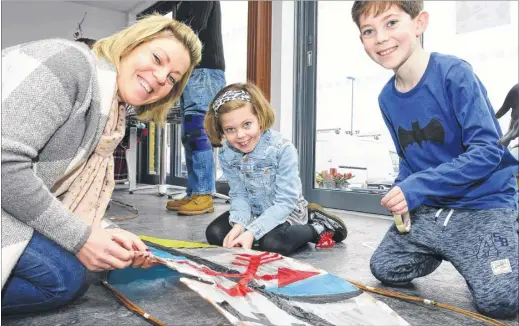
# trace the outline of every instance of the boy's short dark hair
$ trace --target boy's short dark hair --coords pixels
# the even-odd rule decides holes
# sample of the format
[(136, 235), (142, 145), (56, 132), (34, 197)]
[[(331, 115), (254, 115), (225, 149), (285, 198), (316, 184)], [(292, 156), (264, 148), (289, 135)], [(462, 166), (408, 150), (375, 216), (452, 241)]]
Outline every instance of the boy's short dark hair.
[(352, 8), (351, 14), (353, 20), (360, 29), (360, 17), (365, 14), (374, 14), (372, 15), (377, 16), (388, 10), (392, 5), (396, 5), (399, 7), (405, 12), (410, 15), (413, 20), (423, 9), (423, 1), (355, 1)]

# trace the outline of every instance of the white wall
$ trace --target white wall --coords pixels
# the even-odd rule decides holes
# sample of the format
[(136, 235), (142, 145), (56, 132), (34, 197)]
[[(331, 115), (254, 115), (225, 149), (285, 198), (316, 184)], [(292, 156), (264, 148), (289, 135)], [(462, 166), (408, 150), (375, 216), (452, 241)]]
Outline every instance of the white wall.
[(98, 39), (105, 37), (127, 26), (128, 15), (124, 13), (68, 2), (60, 1), (2, 1), (2, 18), (1, 22), (2, 34), (2, 42), (1, 47), (4, 48), (21, 43), (48, 38), (54, 38), (58, 37), (73, 40), (73, 34), (86, 11), (88, 13), (82, 25), (83, 37)]
[(294, 19), (295, 1), (272, 1), (272, 33), (271, 56), (271, 104), (276, 114), (276, 121), (273, 128), (280, 131), (286, 139), (293, 140), (293, 117), (294, 73)]
[(128, 22), (129, 25), (135, 22), (137, 14), (141, 13), (143, 11), (153, 5), (156, 1), (152, 1), (146, 0), (148, 1), (143, 1), (136, 7), (130, 12), (127, 14)]

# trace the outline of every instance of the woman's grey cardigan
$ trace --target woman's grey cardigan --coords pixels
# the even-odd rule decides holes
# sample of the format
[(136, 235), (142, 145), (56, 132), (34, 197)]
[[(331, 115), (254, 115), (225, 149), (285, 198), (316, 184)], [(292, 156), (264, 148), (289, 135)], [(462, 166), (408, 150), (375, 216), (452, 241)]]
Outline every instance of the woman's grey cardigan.
[(71, 213), (51, 192), (52, 187), (59, 178), (88, 158), (97, 145), (107, 120), (111, 103), (115, 95), (116, 72), (114, 66), (98, 59), (84, 44), (60, 39), (54, 39), (27, 43), (2, 50), (2, 90), (1, 127), (2, 145), (1, 186), (2, 288), (35, 230), (73, 253), (77, 253), (89, 237), (92, 229), (85, 222)]

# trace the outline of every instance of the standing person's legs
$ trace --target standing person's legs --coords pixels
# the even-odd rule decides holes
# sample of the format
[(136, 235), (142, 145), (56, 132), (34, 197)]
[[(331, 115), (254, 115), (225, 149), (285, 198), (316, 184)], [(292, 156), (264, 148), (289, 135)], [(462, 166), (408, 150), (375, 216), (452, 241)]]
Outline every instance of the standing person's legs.
[(210, 103), (218, 91), (225, 86), (225, 76), (224, 72), (220, 70), (199, 68), (194, 70), (187, 84), (182, 96), (183, 103), (182, 110), (182, 129), (183, 131), (182, 140), (185, 150), (187, 170), (188, 170), (188, 181), (187, 194), (191, 196), (191, 200), (178, 208), (178, 214), (185, 215), (197, 215), (214, 211), (212, 199), (212, 194), (215, 190), (215, 173), (212, 146), (205, 131), (203, 123)]
[(519, 306), (518, 242), (517, 223), (517, 211), (510, 209), (502, 208), (498, 209), (478, 210), (455, 210), (442, 233), (438, 235), (441, 239), (442, 251), (446, 260), (449, 260), (465, 279), (472, 295), (476, 309), (483, 314), (495, 318), (506, 318), (515, 316), (518, 312)]
[(413, 225), (409, 233), (400, 233), (394, 224), (389, 229), (380, 244), (371, 257), (370, 266), (372, 274), (381, 282), (391, 285), (398, 285), (405, 284), (411, 281), (415, 278), (427, 275), (434, 271), (442, 263), (442, 258), (439, 252), (435, 248), (437, 244), (437, 239), (441, 231), (441, 225), (436, 220), (435, 216), (438, 210), (433, 207), (422, 206), (412, 213), (412, 221)]
[(176, 211), (182, 206), (189, 203), (191, 200), (192, 189), (191, 188), (192, 181), (189, 181), (189, 177), (193, 175), (193, 155), (190, 147), (185, 144), (186, 137), (185, 122), (184, 107), (185, 107), (183, 94), (180, 99), (181, 111), (180, 109), (181, 117), (181, 133), (182, 141), (184, 149), (184, 157), (185, 159), (188, 178), (187, 186), (185, 192), (186, 192), (186, 196), (180, 199), (170, 200), (167, 203), (166, 208), (172, 211)]
[(85, 293), (88, 287), (86, 280), (86, 269), (75, 256), (41, 234), (34, 232), (33, 236), (5, 284), (2, 293), (2, 315), (30, 313), (52, 310), (71, 302)]

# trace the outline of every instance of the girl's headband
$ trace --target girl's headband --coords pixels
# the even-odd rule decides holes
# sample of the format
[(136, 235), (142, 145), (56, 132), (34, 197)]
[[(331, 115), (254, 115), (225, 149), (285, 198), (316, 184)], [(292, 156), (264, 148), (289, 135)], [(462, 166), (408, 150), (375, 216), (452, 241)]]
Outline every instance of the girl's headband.
[(212, 107), (214, 111), (215, 118), (218, 118), (218, 111), (221, 106), (226, 103), (230, 101), (237, 100), (242, 100), (251, 103), (251, 97), (249, 93), (243, 90), (228, 90), (214, 101)]

